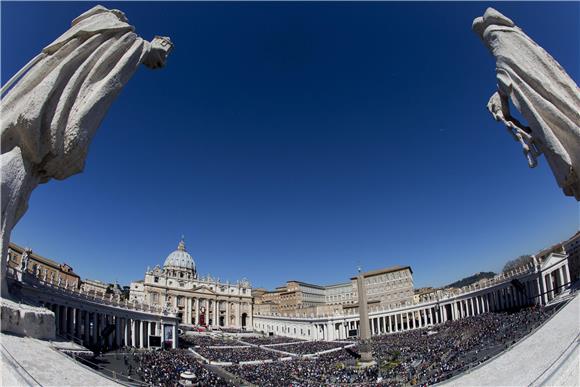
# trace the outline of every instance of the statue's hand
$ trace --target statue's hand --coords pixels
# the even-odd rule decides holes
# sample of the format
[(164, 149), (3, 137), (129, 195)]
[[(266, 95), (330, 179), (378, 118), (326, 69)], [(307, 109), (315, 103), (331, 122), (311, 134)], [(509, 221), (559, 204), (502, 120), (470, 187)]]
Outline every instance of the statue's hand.
[(503, 104), (502, 99), (499, 92), (495, 92), (490, 98), (487, 104), (487, 109), (493, 115), (494, 120), (499, 121), (506, 122), (506, 118), (504, 116), (502, 106), (503, 108)]
[(167, 58), (173, 47), (171, 40), (167, 37), (156, 36), (150, 44), (149, 50), (142, 60), (143, 64), (148, 67), (154, 69), (164, 67)]

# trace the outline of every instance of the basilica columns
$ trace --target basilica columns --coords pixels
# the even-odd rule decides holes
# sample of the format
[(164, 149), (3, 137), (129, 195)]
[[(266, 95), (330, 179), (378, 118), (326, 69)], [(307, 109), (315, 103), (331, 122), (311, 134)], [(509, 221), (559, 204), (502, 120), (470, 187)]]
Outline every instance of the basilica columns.
[(216, 297), (213, 301), (213, 308), (214, 306), (212, 325), (213, 327), (217, 327), (219, 326), (218, 307), (217, 308), (218, 301)]
[(230, 326), (230, 320), (231, 322), (230, 315), (230, 304), (229, 300), (227, 301), (226, 302), (226, 313), (225, 322), (225, 326), (228, 327)]
[(192, 299), (191, 297), (187, 297), (186, 300), (186, 305), (185, 320), (185, 324), (189, 324), (188, 325), (192, 323)]

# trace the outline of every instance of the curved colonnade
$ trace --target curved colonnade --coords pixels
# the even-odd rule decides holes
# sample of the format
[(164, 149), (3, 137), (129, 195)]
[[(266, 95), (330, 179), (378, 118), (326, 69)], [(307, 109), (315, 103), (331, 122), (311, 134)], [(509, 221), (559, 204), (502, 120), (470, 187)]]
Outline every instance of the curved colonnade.
[[(493, 312), (534, 305), (546, 305), (557, 295), (561, 293), (570, 282), (568, 255), (553, 253), (540, 265), (530, 264), (495, 277), (478, 286), (468, 286), (453, 294), (431, 299), (417, 304), (405, 305), (391, 309), (369, 309), (369, 320), (371, 335), (379, 335), (393, 333), (432, 326), (446, 322), (489, 312)], [(312, 340), (323, 340), (327, 341), (347, 339), (358, 331), (360, 321), (357, 309), (353, 308), (352, 312), (338, 315), (316, 317), (269, 315), (254, 315), (254, 331), (277, 335)]]
[(120, 301), (112, 296), (108, 299), (103, 297), (96, 297), (78, 290), (44, 281), (40, 278), (28, 273), (14, 272), (12, 276), (12, 286), (23, 300), (47, 308), (55, 314), (55, 323), (56, 335), (81, 343), (85, 346), (107, 350), (124, 347), (150, 348), (150, 336), (160, 336), (174, 348), (178, 345), (178, 329), (179, 320), (173, 311), (165, 311), (154, 306)]

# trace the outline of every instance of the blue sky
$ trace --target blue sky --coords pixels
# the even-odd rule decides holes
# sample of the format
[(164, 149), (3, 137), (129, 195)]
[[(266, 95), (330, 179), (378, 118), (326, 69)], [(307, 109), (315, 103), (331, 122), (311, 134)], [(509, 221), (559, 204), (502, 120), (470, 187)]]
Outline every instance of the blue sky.
[[(415, 286), (442, 285), (478, 271), (499, 270), (506, 260), (538, 250), (573, 234), (579, 227), (579, 204), (562, 194), (543, 156), (537, 168), (529, 170), (520, 148), (484, 108), (495, 87), (494, 60), (470, 28), (472, 20), (493, 4), (543, 47), (579, 82), (580, 50), (573, 37), (580, 36), (580, 3), (184, 3), (101, 3), (108, 8), (121, 8), (142, 37), (170, 36), (176, 47), (163, 71), (140, 68), (113, 105), (93, 141), (84, 172), (63, 181), (52, 181), (35, 189), (27, 213), (14, 230), (12, 240), (50, 258), (68, 263), (83, 277), (125, 283), (142, 278), (146, 267), (162, 264), (183, 233), (200, 272), (234, 281), (245, 276), (256, 286), (272, 288), (292, 279), (324, 284), (348, 280), (360, 263), (365, 271), (396, 264), (413, 266)], [(2, 80), (6, 80), (67, 28), (75, 17), (95, 4), (91, 3), (1, 3)]]

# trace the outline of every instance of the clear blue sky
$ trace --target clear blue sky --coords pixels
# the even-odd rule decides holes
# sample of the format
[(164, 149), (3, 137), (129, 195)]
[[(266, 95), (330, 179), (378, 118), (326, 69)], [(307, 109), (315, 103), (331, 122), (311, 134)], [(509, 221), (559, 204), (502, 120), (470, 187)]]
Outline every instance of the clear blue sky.
[[(123, 10), (140, 35), (150, 40), (155, 35), (169, 35), (176, 45), (165, 69), (154, 72), (142, 66), (114, 103), (92, 144), (85, 171), (64, 181), (52, 181), (34, 190), (28, 211), (14, 231), (12, 240), (54, 260), (67, 262), (83, 277), (124, 283), (143, 278), (146, 267), (162, 263), (184, 233), (189, 252), (194, 256), (200, 272), (231, 280), (247, 277), (255, 286), (274, 287), (290, 279), (325, 284), (347, 280), (361, 263), (365, 271), (396, 264), (413, 266), (416, 286), (441, 285), (478, 271), (499, 270), (507, 259), (531, 252), (570, 236), (579, 228), (579, 208), (574, 199), (563, 196), (543, 156), (536, 169), (529, 169), (518, 145), (484, 108), (495, 87), (494, 60), (470, 28), (473, 19), (492, 5), (512, 19), (557, 59), (577, 83), (580, 77), (579, 27), (580, 3), (176, 3), (103, 3), (101, 4)], [(71, 21), (94, 3), (2, 3), (2, 80), (6, 80), (69, 26)]]

